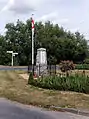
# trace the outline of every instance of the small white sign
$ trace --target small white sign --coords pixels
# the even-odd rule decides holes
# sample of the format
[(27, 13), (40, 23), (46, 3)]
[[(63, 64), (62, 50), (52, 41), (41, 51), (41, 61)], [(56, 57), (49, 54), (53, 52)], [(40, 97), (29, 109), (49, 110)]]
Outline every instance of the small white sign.
[(13, 55), (18, 55), (18, 53), (13, 53)]
[(7, 53), (13, 53), (13, 51), (7, 51)]

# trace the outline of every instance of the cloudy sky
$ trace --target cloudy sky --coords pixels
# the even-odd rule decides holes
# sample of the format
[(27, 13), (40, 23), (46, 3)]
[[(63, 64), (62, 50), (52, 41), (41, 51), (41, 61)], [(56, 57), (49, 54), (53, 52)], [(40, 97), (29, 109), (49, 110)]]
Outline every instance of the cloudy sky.
[(23, 20), (24, 21), (31, 17), (31, 14), (34, 13), (34, 19), (37, 21), (42, 21), (44, 22), (48, 20), (52, 21), (54, 23), (58, 23), (60, 27), (61, 26), (62, 26), (67, 30), (71, 30), (73, 32), (78, 31), (85, 35), (86, 38), (89, 39), (89, 23), (88, 25), (89, 17), (89, 0), (0, 0), (0, 33), (3, 34), (5, 30), (4, 28), (6, 23), (11, 22), (16, 22), (17, 19)]

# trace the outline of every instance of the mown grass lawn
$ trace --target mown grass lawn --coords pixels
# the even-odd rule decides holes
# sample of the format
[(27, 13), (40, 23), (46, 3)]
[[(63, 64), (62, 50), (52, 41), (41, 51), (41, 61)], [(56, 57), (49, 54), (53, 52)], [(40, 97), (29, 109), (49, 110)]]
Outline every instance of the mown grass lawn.
[(13, 101), (15, 101), (25, 104), (29, 105), (33, 105), (45, 107), (52, 105), (55, 106), (68, 107), (72, 107), (77, 108), (88, 109), (89, 111), (89, 95), (85, 94), (78, 93), (72, 92), (70, 92), (56, 91), (43, 89), (31, 86), (32, 85), (27, 85), (27, 80), (26, 80), (21, 77), (20, 78), (19, 72), (11, 71), (0, 71), (0, 97), (4, 97), (9, 99)]

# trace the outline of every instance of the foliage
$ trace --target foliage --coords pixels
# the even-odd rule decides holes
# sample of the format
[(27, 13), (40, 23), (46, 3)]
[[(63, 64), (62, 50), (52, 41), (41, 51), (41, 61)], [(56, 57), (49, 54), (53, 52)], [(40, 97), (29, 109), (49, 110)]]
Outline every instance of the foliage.
[(34, 80), (30, 81), (30, 84), (36, 86), (43, 88), (52, 89), (63, 91), (72, 91), (85, 93), (89, 93), (89, 77), (83, 76), (85, 75), (80, 75), (76, 74), (75, 76), (64, 77), (60, 77), (54, 76), (41, 78), (37, 80)]
[[(44, 24), (41, 23), (43, 22), (36, 22), (35, 25), (35, 36), (34, 34), (35, 41), (34, 39), (35, 45), (35, 60), (36, 58), (36, 53), (38, 48), (43, 47), (47, 49), (47, 53), (48, 61), (49, 64), (55, 64), (60, 62), (60, 60), (71, 60), (75, 62), (83, 62), (86, 57), (88, 53), (88, 49), (87, 42), (84, 37), (83, 35), (82, 35), (78, 32), (74, 33), (74, 34), (69, 31), (68, 32), (63, 29), (63, 28), (58, 26), (58, 24), (53, 24), (49, 21)], [(17, 20), (17, 24), (11, 23), (6, 24), (6, 31), (5, 36), (0, 36), (0, 64), (3, 65), (9, 65), (11, 61), (11, 55), (7, 54), (6, 51), (9, 50), (13, 50), (14, 52), (18, 52), (18, 56), (16, 56), (14, 60), (16, 65), (27, 65), (31, 64), (31, 36), (32, 38), (31, 31), (31, 21), (30, 19), (25, 22), (25, 23), (21, 21)]]
[(89, 64), (76, 64), (75, 69), (82, 70), (89, 70)]
[(34, 80), (32, 72), (30, 72), (28, 82), (29, 85), (31, 80), (32, 82)]
[(85, 64), (89, 64), (89, 59), (88, 58), (84, 60), (84, 62)]
[(75, 69), (75, 65), (74, 65), (73, 61), (66, 60), (68, 61), (61, 61), (60, 66), (61, 71), (63, 72), (67, 72), (69, 70), (74, 70)]

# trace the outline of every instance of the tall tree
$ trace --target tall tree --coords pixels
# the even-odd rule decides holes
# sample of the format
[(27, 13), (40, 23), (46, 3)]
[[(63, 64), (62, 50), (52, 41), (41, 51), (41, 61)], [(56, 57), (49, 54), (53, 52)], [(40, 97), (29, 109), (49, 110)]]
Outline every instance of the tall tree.
[[(87, 42), (83, 35), (82, 35), (78, 32), (77, 32), (74, 34), (69, 31), (68, 32), (63, 29), (63, 28), (58, 26), (58, 24), (53, 24), (49, 21), (44, 24), (41, 22), (36, 22), (35, 25), (35, 34), (34, 38), (35, 46), (35, 60), (36, 58), (37, 49), (43, 47), (47, 49), (47, 51), (48, 63), (55, 64), (60, 62), (60, 60), (72, 60), (75, 62), (83, 62), (83, 61), (86, 57), (88, 53), (88, 49)], [(7, 49), (8, 50), (12, 50), (19, 53), (17, 57), (15, 58), (17, 62), (17, 64), (22, 65), (26, 65), (31, 64), (31, 51), (32, 53), (31, 45), (31, 41), (32, 37), (31, 32), (31, 18), (24, 23), (18, 20), (16, 24), (12, 23), (10, 23), (6, 24), (6, 34), (4, 38), (4, 36), (0, 36), (0, 46), (1, 50), (0, 57), (2, 59), (0, 62), (0, 64), (7, 64), (11, 62), (10, 58), (11, 59), (9, 54), (6, 54)]]

